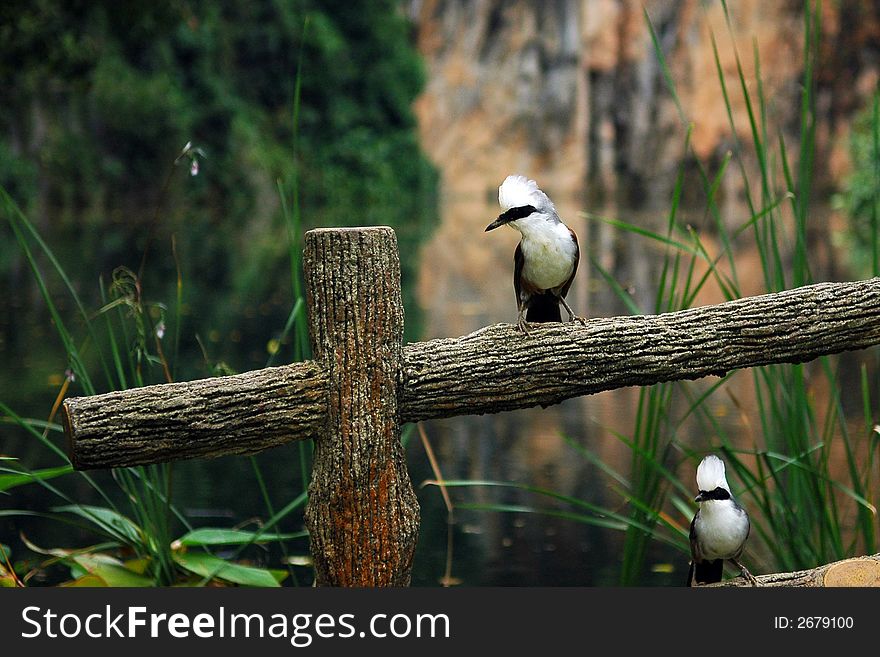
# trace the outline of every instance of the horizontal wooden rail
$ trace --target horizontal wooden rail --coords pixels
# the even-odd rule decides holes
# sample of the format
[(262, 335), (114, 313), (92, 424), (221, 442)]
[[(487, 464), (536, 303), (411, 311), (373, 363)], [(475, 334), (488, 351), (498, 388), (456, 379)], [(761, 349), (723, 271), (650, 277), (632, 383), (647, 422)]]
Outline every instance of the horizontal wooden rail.
[[(404, 345), (399, 384), (398, 414), (402, 423), (459, 415), (491, 413), (539, 405), (545, 407), (573, 397), (624, 387), (698, 378), (766, 364), (807, 362), (817, 357), (880, 344), (880, 277), (864, 281), (816, 284), (792, 290), (654, 316), (629, 316), (591, 319), (585, 324), (538, 325), (526, 336), (507, 324), (492, 325), (466, 336)], [(79, 469), (127, 466), (187, 458), (250, 453), (317, 434), (327, 413), (326, 373), (313, 361), (231, 376), (141, 388), (64, 401), (64, 424), (73, 465)]]
[(63, 408), (63, 420), (71, 462), (78, 469), (132, 466), (181, 459), (252, 453), (300, 439), (311, 438), (326, 414), (326, 375), (316, 363), (310, 361), (234, 375), (143, 387), (65, 400)]
[[(811, 569), (762, 575), (756, 575), (757, 584), (762, 587), (794, 587), (801, 588), (824, 587), (880, 587), (880, 553), (872, 555), (855, 557), (819, 566)], [(721, 582), (705, 585), (700, 588), (729, 587), (752, 587), (750, 583), (741, 576)]]
[(408, 422), (467, 414), (484, 414), (539, 405), (544, 407), (575, 397), (623, 387), (651, 385), (662, 382), (724, 375), (728, 371), (770, 364), (806, 362), (820, 356), (880, 344), (880, 278), (860, 282), (826, 283), (654, 316), (628, 316), (592, 319), (584, 327), (576, 324), (549, 324), (524, 337), (508, 325), (493, 325), (464, 337), (409, 344), (404, 348), (404, 378), (401, 399), (401, 420)]

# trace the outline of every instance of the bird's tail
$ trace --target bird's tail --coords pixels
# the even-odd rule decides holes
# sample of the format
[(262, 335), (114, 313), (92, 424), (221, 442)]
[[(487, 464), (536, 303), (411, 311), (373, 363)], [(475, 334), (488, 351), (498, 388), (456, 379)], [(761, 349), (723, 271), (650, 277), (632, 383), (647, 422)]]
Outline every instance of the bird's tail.
[(559, 300), (552, 292), (544, 292), (544, 293), (532, 295), (529, 300), (526, 316), (526, 321), (533, 323), (556, 322), (562, 322)]
[(719, 582), (722, 580), (723, 568), (723, 559), (718, 559), (713, 561), (705, 560), (699, 563), (692, 561), (690, 565), (687, 582), (687, 586), (694, 586), (698, 584), (706, 584)]

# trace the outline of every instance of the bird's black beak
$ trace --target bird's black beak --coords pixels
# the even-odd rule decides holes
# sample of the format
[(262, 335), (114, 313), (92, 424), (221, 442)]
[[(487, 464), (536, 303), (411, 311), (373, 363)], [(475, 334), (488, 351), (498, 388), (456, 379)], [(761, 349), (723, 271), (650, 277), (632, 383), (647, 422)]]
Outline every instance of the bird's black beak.
[(493, 222), (486, 227), (485, 231), (487, 232), (500, 226), (528, 216), (537, 211), (536, 208), (530, 205), (525, 205), (508, 209), (503, 213)]
[(695, 502), (699, 503), (704, 502), (706, 498), (703, 491), (700, 491), (696, 497), (694, 499)]
[(496, 220), (491, 223), (486, 227), (484, 232), (487, 232), (493, 230), (498, 227), (508, 223), (515, 218), (508, 211), (499, 216)]

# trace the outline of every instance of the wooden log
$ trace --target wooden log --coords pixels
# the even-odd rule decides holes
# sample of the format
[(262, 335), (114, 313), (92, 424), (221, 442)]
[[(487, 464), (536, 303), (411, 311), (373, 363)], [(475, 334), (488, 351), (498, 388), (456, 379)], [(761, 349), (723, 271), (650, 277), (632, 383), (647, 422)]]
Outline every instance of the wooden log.
[(132, 466), (181, 459), (252, 453), (299, 439), (312, 438), (326, 415), (327, 383), (323, 370), (311, 361), (228, 376), (145, 387), (65, 400), (62, 415), (71, 461), (76, 469)]
[[(824, 587), (880, 587), (880, 553), (872, 555), (851, 558), (823, 565), (812, 569), (790, 572), (756, 575), (756, 579), (760, 587), (797, 587), (801, 588)], [(699, 588), (734, 587), (751, 587), (750, 583), (741, 576), (717, 583), (705, 585)]]
[(825, 355), (880, 344), (880, 278), (850, 283), (822, 283), (773, 294), (744, 298), (723, 303), (653, 316), (632, 316), (592, 319), (584, 327), (576, 323), (537, 325), (529, 335), (522, 335), (509, 325), (492, 325), (465, 337), (408, 344), (404, 351), (404, 377), (400, 401), (402, 422), (462, 415), (492, 413), (538, 405), (545, 407), (569, 398), (629, 386), (652, 385), (661, 382), (723, 375), (730, 370), (777, 363), (800, 363)]
[(419, 526), (419, 507), (406, 468), (398, 417), (398, 383), (402, 359), (403, 313), (397, 243), (394, 231), (386, 227), (314, 230), (306, 234), (304, 262), (312, 350), (326, 373), (329, 393), (325, 419), (316, 441), (306, 518), (318, 585), (353, 586), (408, 586)]
[[(880, 345), (880, 278), (854, 282), (824, 283), (656, 316), (631, 316), (591, 319), (585, 324), (539, 324), (526, 336), (507, 323), (490, 326), (466, 336), (408, 344), (403, 348), (399, 395), (395, 402), (401, 422), (551, 405), (572, 397), (623, 387), (716, 375), (736, 369), (776, 363), (801, 363), (819, 356)], [(241, 375), (131, 390), (66, 400), (63, 407), (71, 457), (77, 468), (104, 468), (233, 453), (247, 453), (313, 435), (326, 412), (324, 364), (304, 363)], [(342, 293), (353, 299), (359, 296), (352, 283), (340, 284)], [(276, 376), (286, 380), (295, 373), (293, 384), (275, 382)], [(219, 417), (211, 407), (220, 402)], [(174, 412), (165, 417), (168, 403)]]

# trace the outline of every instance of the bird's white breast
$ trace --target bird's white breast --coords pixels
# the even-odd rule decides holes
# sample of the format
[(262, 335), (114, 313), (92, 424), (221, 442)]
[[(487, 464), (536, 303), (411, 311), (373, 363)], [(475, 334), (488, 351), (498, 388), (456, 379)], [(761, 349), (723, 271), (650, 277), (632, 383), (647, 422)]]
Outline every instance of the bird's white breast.
[(746, 513), (727, 500), (722, 501), (710, 500), (702, 504), (696, 523), (696, 529), (701, 549), (705, 558), (712, 560), (720, 558), (726, 559), (737, 556), (748, 535), (749, 525)]
[(540, 217), (533, 216), (515, 223), (523, 223), (518, 228), (523, 236), (521, 244), (524, 259), (523, 276), (541, 290), (549, 290), (563, 285), (572, 274), (577, 247), (567, 227), (561, 223), (552, 223)]

